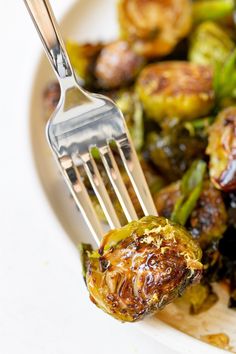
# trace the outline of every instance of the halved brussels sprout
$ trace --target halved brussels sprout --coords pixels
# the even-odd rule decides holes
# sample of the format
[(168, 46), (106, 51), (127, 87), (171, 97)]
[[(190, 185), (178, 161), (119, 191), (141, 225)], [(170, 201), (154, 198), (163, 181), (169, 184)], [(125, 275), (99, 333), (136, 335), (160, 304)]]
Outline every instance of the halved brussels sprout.
[(189, 60), (198, 64), (205, 65), (210, 65), (214, 68), (224, 64), (226, 60), (235, 47), (234, 43), (228, 35), (220, 26), (213, 22), (204, 22), (197, 27), (192, 36), (191, 39), (189, 51)]
[(94, 83), (95, 79), (94, 75), (95, 63), (98, 56), (103, 47), (103, 44), (99, 43), (92, 44), (90, 43), (81, 44), (74, 41), (68, 40), (66, 44), (67, 51), (71, 61), (71, 63), (78, 77), (82, 80), (85, 85), (90, 86), (95, 86)]
[(112, 89), (121, 87), (126, 85), (133, 81), (136, 76), (140, 70), (144, 63), (144, 59), (140, 55), (136, 54), (129, 44), (125, 41), (119, 40), (112, 43), (105, 45), (101, 51), (97, 59), (95, 67), (95, 75), (98, 81), (98, 86), (105, 89)]
[(236, 186), (236, 106), (232, 106), (234, 107), (229, 107), (220, 112), (215, 121), (209, 130), (209, 139), (208, 146), (206, 152), (210, 157), (210, 162), (209, 166), (210, 174), (211, 179), (216, 188), (220, 189), (224, 191), (228, 191), (235, 190)]
[(86, 280), (91, 299), (97, 306), (118, 320), (133, 322), (163, 307), (182, 293), (189, 284), (196, 282), (200, 279), (202, 271), (202, 264), (200, 263), (201, 251), (184, 228), (161, 217), (155, 217), (149, 216), (133, 222), (120, 229), (110, 231), (102, 240), (100, 249), (89, 256), (90, 262), (88, 269)]
[(153, 57), (166, 55), (170, 53), (181, 39), (188, 35), (191, 28), (192, 16), (192, 11), (191, 1), (187, 0), (145, 0), (119, 0), (118, 5), (118, 13), (121, 32), (121, 37), (133, 44), (135, 51), (147, 57)]
[(203, 66), (193, 63), (181, 61), (168, 61), (160, 63), (148, 65), (142, 71), (137, 81), (136, 89), (142, 103), (147, 116), (159, 122), (166, 118), (177, 118), (180, 120), (191, 120), (208, 114), (212, 108), (214, 103), (213, 80), (213, 76), (211, 68), (207, 66)]

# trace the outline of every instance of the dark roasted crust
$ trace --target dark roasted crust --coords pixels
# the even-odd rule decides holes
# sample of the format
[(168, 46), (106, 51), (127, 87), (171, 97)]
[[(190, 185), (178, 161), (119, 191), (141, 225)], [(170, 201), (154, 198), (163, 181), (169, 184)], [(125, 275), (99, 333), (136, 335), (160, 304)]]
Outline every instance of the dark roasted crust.
[(234, 107), (229, 107), (220, 112), (214, 124), (210, 127), (209, 134), (209, 141), (206, 153), (210, 155), (210, 164), (209, 166), (211, 179), (215, 186), (220, 189), (227, 192), (231, 191), (236, 189), (236, 106), (232, 106)]
[(191, 215), (190, 219), (190, 223), (192, 228), (192, 233), (194, 236), (199, 238), (202, 248), (205, 244), (209, 244), (211, 239), (221, 237), (224, 233), (227, 227), (227, 214), (223, 199), (221, 194), (218, 190), (214, 188), (213, 184), (208, 181), (205, 181), (203, 189), (197, 204), (194, 210)]
[(164, 95), (168, 96), (189, 95), (203, 95), (205, 100), (211, 100), (213, 95), (212, 78), (212, 71), (209, 67), (187, 62), (173, 61), (166, 62), (150, 65), (144, 69), (139, 79), (139, 84), (145, 86), (150, 85), (149, 93), (152, 95)]

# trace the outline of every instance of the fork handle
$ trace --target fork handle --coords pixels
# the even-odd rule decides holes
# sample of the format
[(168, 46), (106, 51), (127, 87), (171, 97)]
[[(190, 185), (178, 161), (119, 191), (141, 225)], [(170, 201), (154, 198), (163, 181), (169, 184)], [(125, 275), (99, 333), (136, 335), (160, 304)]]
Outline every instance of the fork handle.
[(24, 1), (42, 41), (47, 55), (51, 64), (54, 69), (57, 76), (61, 84), (62, 79), (69, 78), (74, 79), (74, 75), (73, 70), (68, 57), (62, 37), (59, 31), (57, 23), (54, 15), (52, 9), (48, 0), (24, 0)]

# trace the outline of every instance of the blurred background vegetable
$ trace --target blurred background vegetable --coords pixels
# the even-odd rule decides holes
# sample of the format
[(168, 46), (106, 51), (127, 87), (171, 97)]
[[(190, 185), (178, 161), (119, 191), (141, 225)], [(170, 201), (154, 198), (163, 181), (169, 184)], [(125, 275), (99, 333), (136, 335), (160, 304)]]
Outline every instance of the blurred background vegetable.
[(66, 45), (67, 51), (71, 61), (71, 63), (79, 79), (82, 80), (82, 84), (89, 87), (94, 86), (94, 79), (95, 81), (94, 72), (96, 60), (99, 54), (103, 47), (103, 44), (99, 43), (89, 43), (81, 44), (75, 41), (67, 40)]
[(192, 20), (192, 5), (190, 0), (166, 0), (162, 1), (156, 0), (118, 0), (118, 12), (120, 29), (122, 38), (130, 42), (137, 52), (149, 58), (162, 56), (170, 53), (182, 38), (186, 37), (190, 31)]
[(203, 65), (211, 65), (215, 69), (222, 67), (225, 62), (235, 47), (234, 43), (230, 37), (220, 26), (213, 22), (208, 21), (200, 24), (195, 30), (191, 36), (189, 52), (188, 56), (190, 61)]
[(145, 67), (140, 74), (137, 81), (136, 89), (140, 99), (144, 106), (144, 110), (148, 117), (153, 119), (159, 122), (166, 118), (177, 118), (180, 120), (189, 120), (201, 117), (208, 114), (211, 110), (214, 104), (213, 75), (211, 68), (193, 63), (181, 61), (171, 61), (152, 64)]
[(112, 89), (122, 87), (132, 82), (137, 75), (144, 64), (144, 58), (133, 51), (132, 47), (125, 41), (119, 40), (105, 45), (99, 54), (96, 61), (94, 74), (98, 82), (98, 86), (104, 89)]
[(234, 0), (197, 0), (193, 1), (193, 21), (196, 23), (209, 20), (218, 21), (216, 20), (221, 20), (230, 16), (232, 17), (234, 9)]

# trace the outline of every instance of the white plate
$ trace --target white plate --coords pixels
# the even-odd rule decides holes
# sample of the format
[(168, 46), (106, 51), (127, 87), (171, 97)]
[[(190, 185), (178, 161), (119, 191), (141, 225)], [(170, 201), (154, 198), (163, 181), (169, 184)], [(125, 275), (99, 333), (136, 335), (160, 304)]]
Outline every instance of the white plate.
[[(224, 352), (193, 338), (199, 338), (205, 334), (222, 332), (227, 333), (230, 337), (232, 348), (236, 349), (236, 315), (234, 311), (227, 309), (227, 294), (220, 290), (221, 300), (211, 310), (206, 313), (195, 316), (188, 315), (187, 311), (179, 309), (176, 305), (171, 304), (157, 316), (145, 320), (138, 324), (139, 327), (154, 338), (181, 353), (222, 353)], [(76, 209), (58, 172), (45, 139), (45, 120), (43, 119), (42, 102), (41, 98), (43, 89), (47, 83), (54, 79), (52, 71), (45, 57), (43, 57), (39, 65), (35, 76), (31, 107), (31, 130), (34, 156), (38, 172), (44, 189), (54, 211), (66, 232), (75, 244), (81, 241), (88, 241), (89, 232), (80, 215)], [(71, 38), (82, 41), (86, 41), (109, 40), (116, 37), (118, 32), (115, 7), (116, 0), (81, 0), (74, 5), (61, 22), (61, 27), (65, 38)], [(35, 110), (35, 107), (41, 107), (41, 109)]]

